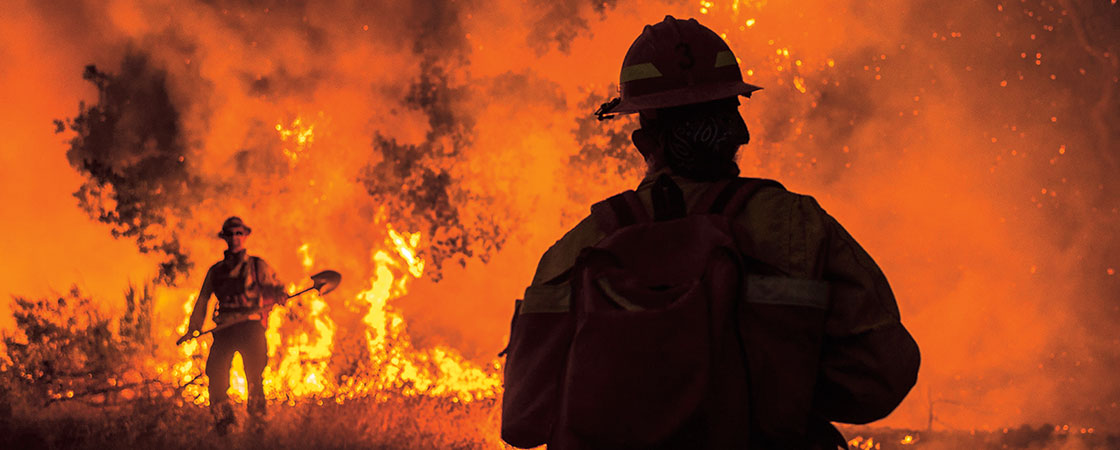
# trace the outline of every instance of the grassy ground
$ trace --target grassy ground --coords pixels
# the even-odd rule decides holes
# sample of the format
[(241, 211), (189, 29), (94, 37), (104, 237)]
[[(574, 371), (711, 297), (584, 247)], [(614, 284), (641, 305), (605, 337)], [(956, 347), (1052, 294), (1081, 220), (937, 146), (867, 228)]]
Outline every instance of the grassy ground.
[(930, 432), (913, 430), (860, 426), (840, 426), (841, 431), (848, 438), (852, 449), (928, 449), (932, 450), (967, 449), (1110, 449), (1120, 449), (1120, 435), (1095, 432), (1091, 433), (1045, 425), (1034, 426), (1024, 425), (1019, 427), (992, 431), (962, 430), (937, 430)]
[(497, 436), (499, 418), (496, 402), (492, 400), (463, 405), (442, 400), (419, 398), (391, 398), (382, 400), (358, 399), (339, 404), (332, 401), (270, 405), (269, 421), (259, 433), (247, 426), (243, 407), (238, 408), (239, 425), (226, 436), (220, 436), (213, 432), (208, 408), (165, 400), (140, 400), (114, 407), (62, 404), (33, 411), (14, 411), (0, 426), (0, 449), (99, 449), (110, 448), (169, 449), (192, 448), (272, 449), (461, 448), (502, 448)]
[[(251, 449), (447, 449), (508, 448), (499, 441), (499, 401), (485, 400), (465, 405), (442, 399), (407, 397), (350, 400), (340, 404), (330, 400), (270, 405), (269, 421), (259, 433), (249, 429), (242, 404), (237, 408), (239, 425), (224, 437), (213, 432), (208, 408), (169, 399), (139, 399), (113, 406), (88, 405), (77, 402), (65, 402), (46, 407), (0, 411), (0, 449), (208, 449), (212, 448)], [(875, 427), (842, 426), (842, 433), (859, 449), (1120, 449), (1120, 436), (1100, 432), (1088, 433), (1042, 425), (992, 431), (924, 431)]]

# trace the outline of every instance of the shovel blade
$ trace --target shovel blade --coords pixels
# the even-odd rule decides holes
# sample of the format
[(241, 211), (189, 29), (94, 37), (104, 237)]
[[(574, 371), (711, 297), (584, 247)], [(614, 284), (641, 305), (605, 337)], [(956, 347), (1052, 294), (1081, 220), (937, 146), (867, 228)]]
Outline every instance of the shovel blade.
[(314, 283), (313, 288), (318, 291), (320, 295), (324, 295), (334, 290), (339, 284), (341, 280), (341, 273), (331, 270), (326, 270), (310, 276)]

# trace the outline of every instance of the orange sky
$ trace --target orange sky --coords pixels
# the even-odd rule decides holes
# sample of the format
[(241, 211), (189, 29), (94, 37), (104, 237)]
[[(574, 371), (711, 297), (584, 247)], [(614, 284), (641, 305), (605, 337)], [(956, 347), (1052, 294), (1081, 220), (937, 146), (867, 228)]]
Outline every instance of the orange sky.
[[(0, 66), (0, 98), (5, 99), (0, 115), (5, 137), (0, 144), (0, 187), (5, 205), (0, 211), (5, 237), (0, 243), (0, 252), (7, 260), (0, 274), (0, 282), (6, 295), (35, 297), (68, 290), (73, 283), (98, 296), (119, 298), (128, 280), (143, 282), (148, 276), (134, 269), (149, 263), (129, 242), (112, 239), (106, 226), (91, 221), (78, 207), (73, 195), (83, 178), (69, 166), (65, 156), (69, 135), (55, 134), (52, 121), (74, 115), (78, 101), (96, 101), (96, 90), (81, 78), (81, 70), (57, 70), (61, 67), (81, 66), (94, 52), (83, 51), (80, 44), (53, 33), (39, 22), (15, 16), (21, 8), (4, 8), (2, 21), (6, 24), (0, 32), (0, 52), (4, 61)], [(10, 326), (11, 320), (6, 301), (0, 303), (0, 323)]]

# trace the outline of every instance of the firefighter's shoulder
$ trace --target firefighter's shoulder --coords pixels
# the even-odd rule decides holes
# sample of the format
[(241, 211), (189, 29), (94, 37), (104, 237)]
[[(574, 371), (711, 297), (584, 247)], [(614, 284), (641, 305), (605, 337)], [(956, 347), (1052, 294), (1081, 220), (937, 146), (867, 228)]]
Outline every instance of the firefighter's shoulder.
[(582, 250), (593, 245), (605, 236), (594, 219), (589, 215), (583, 219), (574, 227), (566, 233), (550, 247), (542, 256), (535, 272), (532, 283), (534, 285), (541, 285), (552, 281), (565, 275), (575, 263)]
[(259, 256), (255, 255), (249, 255), (249, 260), (254, 262), (254, 264), (259, 264), (261, 267), (266, 268), (270, 268), (270, 267), (266, 260), (263, 258)]
[(827, 238), (830, 216), (823, 210), (814, 197), (787, 190), (781, 186), (771, 185), (759, 189), (738, 215), (735, 221), (750, 237), (746, 243), (748, 252), (758, 256), (789, 274), (804, 277), (808, 277), (816, 260), (820, 247)]

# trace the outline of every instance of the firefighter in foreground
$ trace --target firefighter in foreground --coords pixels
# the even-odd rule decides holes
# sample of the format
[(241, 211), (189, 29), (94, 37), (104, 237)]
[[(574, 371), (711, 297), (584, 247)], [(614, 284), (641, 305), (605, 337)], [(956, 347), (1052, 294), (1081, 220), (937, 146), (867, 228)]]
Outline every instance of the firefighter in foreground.
[(646, 27), (627, 52), (620, 75), (621, 97), (604, 104), (596, 113), (602, 120), (616, 114), (638, 113), (640, 126), (631, 139), (649, 167), (638, 187), (593, 205), (590, 214), (544, 253), (530, 286), (516, 306), (506, 364), (502, 419), (502, 439), (516, 447), (596, 448), (846, 448), (845, 439), (829, 422), (866, 423), (887, 416), (902, 400), (917, 380), (919, 347), (901, 323), (898, 307), (885, 277), (867, 252), (811, 197), (790, 192), (773, 180), (740, 178), (734, 155), (750, 136), (738, 109), (740, 99), (761, 88), (743, 82), (735, 55), (719, 36), (693, 19), (678, 20), (668, 15), (663, 22)]
[(268, 308), (287, 299), (282, 285), (269, 265), (260, 257), (247, 255), (245, 243), (252, 230), (238, 217), (229, 217), (223, 224), (218, 236), (225, 240), (228, 247), (222, 260), (214, 264), (207, 272), (191, 315), (187, 333), (180, 339), (180, 343), (201, 332), (211, 295), (218, 297), (214, 321), (219, 325), (235, 322), (232, 326), (214, 331), (214, 337), (206, 363), (205, 372), (209, 380), (208, 390), (216, 431), (224, 435), (235, 423), (235, 417), (228, 396), (231, 363), (235, 352), (240, 353), (244, 364), (248, 394), (247, 409), (255, 427), (263, 424), (266, 406), (262, 382), (262, 375), (267, 363), (266, 321)]

